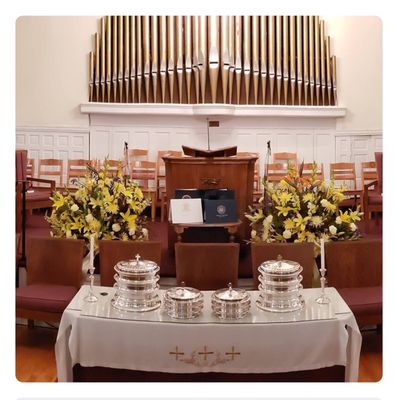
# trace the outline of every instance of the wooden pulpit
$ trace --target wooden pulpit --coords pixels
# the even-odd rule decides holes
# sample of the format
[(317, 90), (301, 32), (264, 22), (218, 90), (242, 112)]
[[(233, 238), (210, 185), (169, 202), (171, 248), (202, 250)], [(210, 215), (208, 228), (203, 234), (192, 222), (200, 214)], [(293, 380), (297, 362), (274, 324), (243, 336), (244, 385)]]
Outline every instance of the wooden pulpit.
[[(168, 203), (175, 195), (175, 189), (190, 189), (194, 188), (203, 189), (208, 189), (227, 188), (235, 191), (235, 195), (237, 203), (238, 218), (243, 222), (238, 229), (237, 238), (239, 240), (249, 239), (250, 235), (249, 224), (244, 215), (248, 210), (248, 206), (252, 204), (253, 189), (254, 181), (254, 166), (257, 159), (255, 155), (223, 157), (186, 157), (164, 156), (163, 159), (165, 163), (166, 173), (166, 193)], [(168, 241), (169, 251), (174, 252), (174, 244), (177, 239), (176, 234), (171, 224), (169, 222), (168, 235)]]

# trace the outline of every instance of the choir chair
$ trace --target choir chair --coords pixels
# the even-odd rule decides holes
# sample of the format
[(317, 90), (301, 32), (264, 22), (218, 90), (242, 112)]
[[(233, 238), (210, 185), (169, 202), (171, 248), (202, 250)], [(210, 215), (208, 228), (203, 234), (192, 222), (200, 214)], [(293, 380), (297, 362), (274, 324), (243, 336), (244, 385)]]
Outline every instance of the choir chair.
[(59, 322), (64, 310), (80, 288), (82, 280), (82, 266), (84, 251), (84, 240), (54, 238), (32, 237), (27, 244), (27, 285), (16, 289), (16, 317), (28, 319), (29, 325), (33, 327), (33, 320), (39, 320), (53, 322)]

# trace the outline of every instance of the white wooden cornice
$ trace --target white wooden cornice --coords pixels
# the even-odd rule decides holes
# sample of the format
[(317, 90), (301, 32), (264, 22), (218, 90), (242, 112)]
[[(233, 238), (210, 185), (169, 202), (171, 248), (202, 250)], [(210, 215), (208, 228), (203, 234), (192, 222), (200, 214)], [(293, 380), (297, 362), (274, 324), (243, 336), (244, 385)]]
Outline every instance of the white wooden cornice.
[(212, 117), (216, 116), (245, 117), (291, 117), (298, 118), (302, 117), (309, 118), (338, 118), (346, 116), (346, 108), (334, 106), (293, 106), (271, 105), (241, 105), (219, 104), (172, 104), (136, 103), (132, 104), (126, 103), (99, 103), (91, 102), (81, 104), (80, 109), (83, 114), (98, 115), (142, 115), (175, 116), (195, 116)]

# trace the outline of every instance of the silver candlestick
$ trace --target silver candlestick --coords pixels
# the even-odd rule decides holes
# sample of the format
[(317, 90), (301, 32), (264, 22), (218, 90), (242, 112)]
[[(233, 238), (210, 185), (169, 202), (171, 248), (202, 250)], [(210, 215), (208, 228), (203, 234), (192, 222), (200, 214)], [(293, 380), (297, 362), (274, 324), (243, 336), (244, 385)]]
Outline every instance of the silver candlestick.
[(317, 303), (320, 304), (329, 304), (331, 300), (326, 296), (325, 292), (326, 280), (325, 276), (326, 272), (326, 268), (322, 268), (322, 266), (320, 270), (321, 276), (320, 280), (321, 284), (321, 294), (316, 300)]
[(321, 295), (315, 301), (319, 304), (328, 304), (330, 303), (330, 299), (326, 296), (325, 291), (326, 280), (325, 276), (326, 272), (325, 261), (325, 242), (324, 238), (320, 238), (320, 245), (321, 265), (320, 271), (321, 275), (320, 281), (321, 283)]
[(93, 288), (94, 276), (94, 270), (95, 272), (94, 263), (94, 235), (90, 235), (90, 250), (89, 254), (90, 258), (90, 264), (89, 268), (90, 276), (89, 275), (90, 282), (90, 286), (88, 295), (83, 299), (87, 302), (94, 302), (98, 301), (98, 299), (94, 294)]
[(89, 292), (87, 296), (83, 299), (87, 302), (94, 302), (98, 301), (98, 299), (94, 294), (93, 287), (94, 277), (94, 273), (95, 269), (94, 268), (90, 268), (89, 270), (90, 274), (89, 277), (90, 283)]

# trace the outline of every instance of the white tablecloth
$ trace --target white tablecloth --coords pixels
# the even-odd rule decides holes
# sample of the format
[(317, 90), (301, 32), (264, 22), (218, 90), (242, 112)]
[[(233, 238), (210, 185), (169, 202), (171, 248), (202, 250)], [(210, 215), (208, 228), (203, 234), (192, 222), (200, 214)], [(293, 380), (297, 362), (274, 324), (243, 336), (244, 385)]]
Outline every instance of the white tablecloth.
[[(76, 363), (84, 367), (98, 366), (136, 370), (178, 373), (214, 372), (241, 373), (270, 373), (317, 369), (337, 365), (346, 366), (346, 381), (356, 381), (358, 377), (359, 358), (362, 338), (354, 317), (350, 310), (334, 288), (327, 288), (327, 294), (332, 300), (330, 319), (314, 319), (285, 322), (294, 319), (289, 313), (270, 313), (259, 310), (254, 304), (259, 292), (251, 291), (252, 303), (251, 315), (242, 322), (221, 322), (212, 314), (209, 306), (210, 292), (204, 292), (205, 300), (204, 314), (200, 320), (171, 322), (161, 309), (145, 313), (128, 313), (139, 320), (132, 320), (84, 315), (90, 312), (83, 300), (89, 287), (83, 286), (63, 314), (55, 347), (58, 381), (73, 381), (72, 369)], [(114, 289), (95, 286), (95, 290), (101, 301), (88, 307), (98, 307), (99, 315), (105, 315), (101, 307), (109, 307), (109, 301)], [(313, 302), (319, 294), (319, 289), (304, 289), (303, 296), (313, 310), (317, 307), (324, 313), (325, 307)], [(104, 291), (110, 293), (105, 300), (98, 294)], [(264, 315), (269, 317), (269, 321), (264, 321)]]

